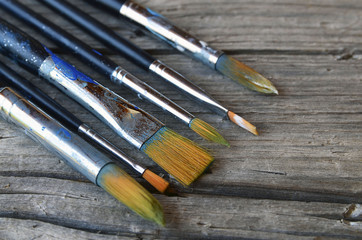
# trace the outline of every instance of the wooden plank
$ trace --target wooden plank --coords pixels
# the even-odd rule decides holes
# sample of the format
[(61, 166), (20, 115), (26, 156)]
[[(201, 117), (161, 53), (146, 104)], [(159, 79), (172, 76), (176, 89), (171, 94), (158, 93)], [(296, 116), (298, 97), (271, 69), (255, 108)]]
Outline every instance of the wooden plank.
[[(262, 1), (254, 1), (236, 0), (232, 1), (214, 0), (210, 5), (210, 1), (204, 0), (192, 1), (194, 0), (176, 1), (159, 0), (149, 1), (144, 0), (139, 2), (163, 15), (184, 29), (217, 48), (232, 51), (250, 51), (254, 53), (266, 50), (279, 55), (279, 51), (292, 52), (298, 51), (302, 54), (310, 53), (333, 53), (347, 51), (356, 49), (361, 51), (360, 32), (362, 21), (360, 17), (362, 5), (361, 1), (353, 0), (339, 1), (335, 0), (303, 1), (284, 0)], [(109, 13), (106, 18), (104, 13), (95, 8), (90, 8), (85, 1), (77, 0), (73, 2), (109, 26), (123, 34), (128, 38), (147, 49), (171, 49), (157, 41), (153, 41), (130, 26), (128, 22), (120, 22), (118, 17), (113, 17)], [(60, 17), (56, 16), (44, 7), (40, 7), (38, 3), (33, 0), (21, 0), (25, 3), (56, 22), (64, 22)], [(103, 48), (103, 46), (84, 34), (71, 24), (64, 24), (65, 27), (79, 36), (95, 45)]]
[[(141, 219), (44, 149), (3, 121), (0, 121), (0, 239), (128, 239), (141, 238), (164, 239), (191, 238), (220, 239), (242, 238), (307, 239), (315, 238), (330, 239), (358, 239), (362, 236), (360, 217), (340, 221), (346, 208), (361, 201), (361, 175), (362, 92), (359, 30), (362, 24), (359, 18), (362, 5), (361, 1), (288, 1), (284, 0), (262, 1), (203, 1), (167, 1), (163, 0), (139, 1), (163, 14), (216, 47), (225, 50), (271, 79), (280, 91), (280, 96), (266, 96), (251, 92), (193, 60), (130, 27), (123, 28), (116, 17), (111, 17), (77, 0), (82, 8), (169, 64), (206, 90), (223, 104), (256, 125), (262, 134), (258, 137), (253, 136), (180, 95), (176, 90), (109, 51), (105, 51), (112, 59), (171, 98), (186, 109), (217, 127), (232, 145), (229, 149), (201, 140), (185, 126), (153, 106), (147, 104), (104, 78), (27, 27), (2, 11), (3, 17), (40, 39), (65, 58), (88, 74), (156, 116), (170, 127), (211, 150), (216, 159), (210, 170), (189, 188), (184, 188), (166, 175), (179, 193), (179, 197), (156, 196), (164, 206), (167, 223), (166, 228), (160, 228)], [(52, 87), (13, 64), (8, 63), (87, 123), (103, 134), (128, 154), (156, 172), (164, 172), (147, 158), (119, 138), (93, 116)], [(33, 0), (21, 0), (26, 4), (56, 22), (100, 51), (106, 50), (102, 45)], [(138, 177), (137, 179), (154, 193), (153, 189)], [(6, 57), (0, 56), (0, 61), (7, 61)]]
[[(361, 236), (361, 225), (351, 226), (342, 222), (343, 214), (348, 205), (333, 203), (307, 203), (291, 201), (258, 200), (229, 197), (208, 196), (196, 194), (185, 195), (184, 197), (168, 197), (156, 195), (165, 207), (166, 218), (168, 223), (165, 228), (160, 228), (146, 221), (140, 219), (111, 197), (107, 195), (100, 189), (89, 183), (49, 178), (38, 178), (26, 177), (22, 178), (6, 177), (1, 177), (1, 182), (8, 182), (10, 185), (1, 185), (0, 206), (0, 213), (2, 225), (8, 226), (14, 224), (18, 230), (23, 230), (32, 235), (52, 235), (54, 239), (60, 239), (66, 235), (85, 239), (89, 237), (97, 239), (102, 239), (108, 236), (121, 239), (125, 237), (152, 238), (200, 238), (211, 239), (252, 238), (263, 239), (267, 238), (282, 239), (308, 239), (312, 237), (348, 238), (357, 239)], [(0, 228), (0, 233), (4, 236), (11, 236), (8, 229)]]

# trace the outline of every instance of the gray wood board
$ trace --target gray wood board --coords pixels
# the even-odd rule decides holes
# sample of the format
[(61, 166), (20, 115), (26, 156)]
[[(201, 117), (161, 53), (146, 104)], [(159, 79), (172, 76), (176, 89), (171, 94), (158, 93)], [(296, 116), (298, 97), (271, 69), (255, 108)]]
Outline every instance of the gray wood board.
[[(1, 55), (0, 60), (5, 61), (84, 121), (103, 134), (128, 154), (156, 172), (162, 172), (178, 192), (180, 196), (168, 197), (159, 194), (127, 168), (128, 172), (154, 193), (164, 207), (167, 224), (163, 229), (143, 220), (23, 134), (3, 121), (0, 122), (0, 239), (152, 239), (201, 238), (220, 239), (241, 238), (264, 239), (360, 239), (362, 235), (360, 208), (353, 208), (362, 198), (361, 148), (362, 116), (361, 55), (362, 1), (287, 1), (283, 0), (265, 1), (180, 1), (153, 0), (140, 2), (158, 11), (185, 29), (216, 47), (223, 50), (252, 67), (273, 81), (280, 92), (280, 96), (267, 96), (249, 91), (194, 60), (189, 58), (119, 19), (89, 6), (83, 1), (74, 1), (86, 11), (170, 65), (203, 88), (226, 106), (257, 126), (262, 135), (255, 137), (224, 119), (190, 101), (169, 85), (160, 83), (160, 79), (139, 69), (75, 27), (33, 0), (21, 0), (27, 5), (81, 38), (97, 50), (105, 53), (121, 65), (165, 94), (197, 116), (217, 127), (231, 144), (229, 149), (203, 140), (175, 119), (112, 83), (17, 20), (1, 11), (4, 18), (37, 37), (70, 62), (91, 76), (157, 117), (170, 127), (209, 149), (215, 156), (215, 161), (209, 170), (189, 188), (182, 187), (146, 157), (127, 144), (85, 110), (48, 84), (18, 67)], [(353, 214), (343, 214), (349, 206)]]

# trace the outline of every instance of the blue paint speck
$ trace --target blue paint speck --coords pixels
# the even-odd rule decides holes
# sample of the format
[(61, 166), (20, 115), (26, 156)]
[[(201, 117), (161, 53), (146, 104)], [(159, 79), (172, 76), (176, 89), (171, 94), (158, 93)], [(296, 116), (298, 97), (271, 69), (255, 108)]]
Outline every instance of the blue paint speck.
[(92, 49), (92, 51), (101, 56), (103, 56), (101, 53), (94, 49)]
[(71, 139), (71, 134), (66, 129), (62, 128), (60, 128), (57, 132), (56, 134), (61, 140), (66, 141), (70, 141)]
[(49, 53), (53, 60), (55, 64), (57, 69), (61, 71), (67, 78), (73, 81), (78, 80), (87, 82), (98, 85), (98, 84), (89, 77), (81, 72), (80, 72), (73, 66), (64, 61), (54, 54), (46, 47), (44, 45), (45, 50)]

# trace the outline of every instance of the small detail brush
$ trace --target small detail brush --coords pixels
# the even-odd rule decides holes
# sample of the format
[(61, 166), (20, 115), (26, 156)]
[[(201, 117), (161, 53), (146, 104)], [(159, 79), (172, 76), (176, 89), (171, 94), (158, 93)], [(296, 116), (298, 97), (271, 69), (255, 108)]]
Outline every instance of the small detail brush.
[(107, 57), (95, 51), (89, 46), (80, 40), (46, 19), (25, 6), (15, 1), (5, 1), (0, 3), (0, 6), (4, 6), (6, 8), (17, 17), (21, 19), (26, 23), (37, 29), (55, 42), (60, 46), (67, 49), (78, 56), (89, 65), (97, 70), (107, 78), (116, 83), (124, 86), (138, 95), (141, 99), (145, 99), (171, 114), (190, 127), (192, 125), (192, 129), (201, 136), (211, 141), (215, 141), (221, 144), (228, 145), (228, 142), (217, 132), (215, 128), (203, 121), (204, 128), (207, 128), (207, 131), (202, 131), (205, 129), (199, 129), (197, 124), (192, 124), (193, 120), (201, 121), (191, 114), (145, 83), (129, 73)]
[(36, 105), (49, 115), (59, 122), (68, 129), (78, 134), (82, 137), (86, 137), (90, 142), (94, 142), (102, 147), (109, 152), (115, 155), (116, 157), (130, 166), (136, 171), (153, 186), (162, 193), (167, 189), (169, 183), (165, 180), (151, 171), (137, 164), (116, 147), (87, 125), (43, 92), (29, 81), (23, 78), (14, 71), (1, 62), (0, 63), (0, 81), (7, 83), (5, 84), (20, 93), (22, 96)]
[[(73, 22), (113, 50), (117, 50), (120, 54), (145, 70), (151, 71), (180, 90), (185, 94), (200, 103), (204, 106), (225, 117), (228, 117), (228, 110), (226, 109), (219, 103), (203, 90), (191, 82), (174, 70), (132, 43), (118, 35), (105, 25), (68, 2), (63, 0), (37, 0), (48, 6), (60, 13), (65, 17)], [(192, 122), (193, 130), (197, 132), (205, 138), (211, 140), (227, 145), (227, 143), (220, 135), (216, 136), (216, 131), (211, 131), (209, 126), (204, 123), (200, 125), (196, 124), (196, 122), (201, 123), (197, 120)], [(251, 127), (246, 129), (255, 134), (255, 127), (248, 123), (240, 126), (249, 126)], [(57, 37), (53, 37), (53, 41), (62, 41)], [(206, 131), (204, 134), (200, 133), (201, 128), (198, 128), (199, 126)], [(44, 32), (48, 30), (38, 27), (38, 29)], [(25, 16), (22, 12), (21, 16)]]
[(155, 222), (160, 225), (164, 225), (164, 220), (162, 207), (156, 199), (130, 176), (108, 158), (78, 136), (67, 130), (60, 124), (45, 114), (35, 106), (22, 98), (9, 88), (2, 88), (0, 91), (0, 114), (2, 118), (16, 125), (24, 130), (26, 134), (59, 156), (69, 165), (81, 173), (92, 182), (101, 187), (132, 210), (144, 218)]
[(165, 41), (180, 51), (191, 55), (202, 62), (237, 82), (252, 90), (269, 94), (278, 94), (277, 90), (271, 82), (251, 68), (243, 64), (221, 51), (212, 49), (204, 42), (198, 39), (174, 25), (161, 15), (130, 0), (97, 0), (93, 1), (87, 1), (87, 3), (97, 3), (135, 22), (144, 27), (156, 36)]
[[(206, 168), (213, 161), (213, 157), (205, 150), (192, 141), (185, 138), (166, 127), (163, 123), (92, 79), (86, 75), (78, 71), (75, 67), (64, 61), (54, 54), (42, 44), (19, 29), (0, 18), (0, 52), (16, 61), (20, 65), (34, 73), (39, 75), (87, 109), (115, 131), (119, 135), (131, 144), (148, 155), (168, 172), (185, 185), (188, 185), (201, 175)], [(0, 1), (1, 4), (9, 1)]]

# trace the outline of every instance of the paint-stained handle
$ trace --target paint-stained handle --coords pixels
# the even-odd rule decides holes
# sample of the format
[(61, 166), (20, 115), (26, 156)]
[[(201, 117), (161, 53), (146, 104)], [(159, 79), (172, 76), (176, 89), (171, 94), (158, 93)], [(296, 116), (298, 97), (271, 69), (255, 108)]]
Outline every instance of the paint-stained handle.
[(33, 11), (25, 5), (17, 1), (13, 0), (0, 0), (0, 7), (7, 11), (9, 13), (18, 18), (22, 20), (27, 24), (35, 28), (46, 36), (53, 40), (56, 43), (62, 46), (66, 49), (91, 63), (92, 67), (97, 68), (103, 74), (110, 76), (114, 70), (118, 66), (106, 57), (103, 56), (75, 37), (57, 26), (57, 25), (40, 15)]
[(15, 28), (4, 20), (0, 18), (0, 52), (5, 55), (9, 55), (14, 60), (18, 63), (32, 72), (36, 73), (43, 62), (49, 55), (39, 42), (38, 42), (33, 39), (28, 38), (25, 33), (20, 30)]
[(24, 130), (26, 134), (44, 146), (50, 151), (56, 154), (64, 160), (68, 164), (80, 172), (91, 181), (95, 183), (100, 169), (111, 161), (108, 158), (82, 139), (77, 135), (69, 131), (60, 124), (50, 117), (46, 115), (35, 106), (18, 95), (9, 88), (4, 88), (0, 90), (0, 115), (2, 118)]
[(139, 149), (144, 142), (164, 125), (156, 119), (107, 88), (101, 85), (76, 69), (76, 68), (64, 61), (48, 50), (50, 55), (43, 63), (39, 69), (39, 75), (46, 79), (70, 97), (86, 108), (108, 125), (121, 136)]
[(65, 108), (59, 104), (38, 88), (35, 86), (28, 80), (22, 77), (14, 71), (1, 62), (0, 63), (0, 82), (5, 82), (7, 86), (8, 86), (20, 93), (28, 100), (35, 104), (46, 112), (73, 132), (77, 132), (79, 127), (83, 124), (82, 121), (77, 118)]
[[(4, 20), (0, 20), (0, 36), (7, 36), (9, 32), (15, 37), (8, 37), (9, 41), (0, 41), (0, 47), (5, 54), (26, 66), (31, 67), (33, 72), (38, 65), (38, 74), (47, 80), (91, 112), (99, 118), (126, 140), (138, 148), (164, 125), (152, 116), (128, 102), (117, 94), (106, 88), (79, 71), (73, 66), (62, 60), (37, 41)], [(14, 44), (27, 47), (13, 47)], [(34, 57), (36, 60), (29, 62)], [(41, 58), (37, 57), (41, 52)], [(16, 40), (11, 41), (12, 38)], [(38, 61), (41, 61), (39, 65)]]

